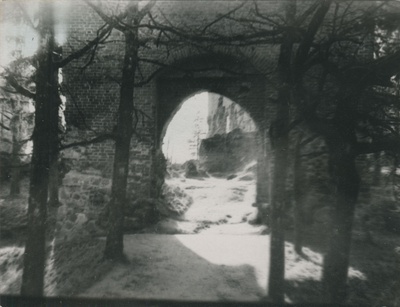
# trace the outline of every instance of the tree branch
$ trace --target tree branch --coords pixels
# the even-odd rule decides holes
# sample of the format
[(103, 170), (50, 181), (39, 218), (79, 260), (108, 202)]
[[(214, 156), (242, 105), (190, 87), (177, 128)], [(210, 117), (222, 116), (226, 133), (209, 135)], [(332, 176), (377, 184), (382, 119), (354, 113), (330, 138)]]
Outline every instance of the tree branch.
[(19, 83), (13, 76), (9, 75), (4, 77), (9, 84), (20, 94), (29, 98), (34, 99), (36, 98), (36, 94), (30, 91), (24, 87), (19, 84)]
[(156, 0), (150, 0), (140, 11), (138, 15), (139, 22), (140, 21), (150, 12), (150, 11), (154, 6), (156, 2)]
[(91, 41), (87, 43), (84, 47), (77, 51), (70, 54), (70, 55), (56, 64), (60, 68), (65, 66), (72, 61), (79, 58), (90, 50), (94, 47), (96, 50), (96, 46), (105, 38), (108, 37), (111, 32), (113, 28), (113, 26), (109, 25), (106, 27), (101, 27), (105, 29), (102, 29), (100, 33), (97, 33), (97, 37)]
[(13, 90), (6, 88), (8, 87), (0, 86), (0, 90), (1, 89), (7, 93), (14, 94), (20, 94), (16, 91), (13, 91)]
[(228, 36), (219, 35), (215, 34), (211, 36), (200, 35), (194, 32), (190, 33), (187, 31), (182, 31), (177, 27), (170, 25), (161, 24), (155, 20), (155, 18), (149, 12), (149, 16), (153, 24), (142, 25), (139, 27), (145, 27), (151, 30), (156, 30), (173, 34), (180, 38), (181, 40), (184, 39), (188, 41), (200, 43), (212, 43), (216, 44), (231, 43), (241, 43), (249, 42), (255, 39), (262, 39), (263, 41), (267, 41), (271, 43), (276, 43), (276, 36), (282, 33), (282, 31), (274, 29), (272, 30), (265, 29), (261, 29), (253, 33), (245, 33)]
[(358, 143), (356, 146), (356, 150), (358, 154), (362, 154), (373, 153), (383, 151), (387, 151), (400, 152), (400, 138), (396, 137), (390, 137), (386, 138), (368, 143)]
[(10, 131), (11, 129), (3, 124), (3, 123), (0, 122), (0, 127), (6, 130)]
[(225, 14), (223, 14), (211, 22), (209, 23), (202, 29), (201, 34), (201, 35), (205, 34), (206, 30), (213, 25), (217, 23), (223, 19), (229, 16), (235, 12), (237, 11), (244, 6), (246, 2), (242, 2), (241, 4), (236, 7)]
[(94, 5), (91, 1), (87, 0), (84, 0), (84, 2), (94, 10), (101, 18), (101, 19), (112, 27), (122, 32), (125, 31), (125, 27), (120, 24), (119, 19), (119, 18), (123, 18), (124, 15), (122, 14), (118, 17), (110, 17), (101, 10), (98, 6)]
[(320, 28), (323, 21), (330, 7), (332, 0), (323, 0), (318, 9), (317, 9), (310, 22), (307, 30), (299, 46), (297, 51), (295, 63), (296, 67), (300, 68), (304, 63), (308, 55), (316, 34)]
[(67, 149), (73, 147), (80, 146), (84, 146), (88, 145), (102, 142), (108, 140), (115, 140), (115, 135), (113, 134), (108, 133), (96, 137), (92, 139), (83, 141), (75, 142), (69, 144), (61, 145), (59, 149), (62, 150)]

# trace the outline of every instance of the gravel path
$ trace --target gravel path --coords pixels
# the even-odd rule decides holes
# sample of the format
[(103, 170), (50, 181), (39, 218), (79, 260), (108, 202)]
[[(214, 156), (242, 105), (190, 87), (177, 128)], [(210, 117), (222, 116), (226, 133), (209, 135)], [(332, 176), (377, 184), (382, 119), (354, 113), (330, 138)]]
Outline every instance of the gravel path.
[(266, 295), (267, 279), (269, 236), (259, 236), (265, 227), (249, 225), (246, 220), (256, 211), (252, 204), (255, 198), (255, 180), (242, 181), (237, 178), (230, 180), (223, 178), (207, 178), (207, 180), (175, 178), (167, 182), (172, 185), (178, 185), (194, 199), (193, 204), (180, 221), (167, 219), (157, 225), (156, 230), (157, 234), (144, 234), (126, 235), (124, 239), (125, 251), (129, 263), (118, 265), (99, 282), (83, 293), (82, 297), (114, 297), (125, 298), (218, 301), (258, 301)]
[(126, 298), (190, 300), (214, 301), (223, 300), (246, 301), (257, 301), (266, 294), (266, 280), (268, 264), (268, 254), (269, 236), (240, 236), (218, 235), (167, 235), (140, 234), (124, 236), (125, 252), (130, 263), (118, 265), (99, 282), (83, 293), (81, 297), (111, 297)]

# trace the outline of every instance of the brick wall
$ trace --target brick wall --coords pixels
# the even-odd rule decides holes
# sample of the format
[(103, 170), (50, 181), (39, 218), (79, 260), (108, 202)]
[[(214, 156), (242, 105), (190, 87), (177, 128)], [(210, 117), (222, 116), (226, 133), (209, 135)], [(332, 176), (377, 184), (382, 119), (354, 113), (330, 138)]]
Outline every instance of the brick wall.
[[(208, 91), (225, 96), (241, 106), (253, 119), (257, 129), (262, 137), (257, 149), (258, 155), (258, 201), (268, 201), (268, 180), (273, 168), (273, 161), (269, 160), (270, 147), (267, 135), (267, 130), (275, 114), (276, 82), (274, 72), (276, 65), (279, 46), (272, 45), (245, 47), (223, 47), (207, 46), (206, 50), (193, 46), (174, 46), (170, 48), (159, 46), (141, 50), (141, 56), (175, 66), (160, 70), (152, 81), (144, 86), (135, 88), (134, 102), (136, 107), (144, 112), (148, 117), (138, 116), (136, 132), (132, 139), (128, 194), (132, 197), (146, 197), (153, 193), (155, 153), (160, 147), (166, 127), (181, 103), (189, 97), (201, 91)], [(121, 76), (121, 63), (123, 56), (123, 35), (116, 30), (108, 39), (112, 42), (101, 46), (91, 65), (82, 70), (88, 58), (75, 62), (64, 69), (63, 91), (67, 98), (66, 118), (69, 128), (66, 138), (70, 140), (78, 140), (113, 130), (116, 123), (116, 111), (119, 100), (119, 80)], [(237, 4), (233, 1), (210, 1), (158, 1), (155, 10), (162, 10), (171, 23), (183, 25), (188, 28), (206, 24), (218, 15), (231, 9)], [(66, 55), (81, 46), (86, 41), (95, 37), (97, 31), (103, 24), (99, 17), (82, 2), (76, 1), (73, 9), (66, 18), (67, 22), (68, 42), (62, 48)], [(72, 148), (64, 153), (76, 170), (91, 168), (100, 171), (101, 176), (109, 178), (112, 172), (113, 154), (113, 141), (109, 141), (82, 148)], [(329, 189), (329, 181), (327, 171), (327, 154), (312, 157), (304, 157), (303, 162), (309, 184), (313, 188), (311, 194), (319, 195), (315, 203), (321, 202)], [(139, 82), (161, 67), (147, 63), (141, 63), (140, 70), (136, 77)], [(282, 1), (262, 1), (260, 5), (260, 11), (273, 13), (281, 8)], [(231, 22), (225, 21), (220, 23), (217, 30), (226, 33), (246, 29), (233, 28)], [(302, 152), (323, 150), (323, 143), (317, 140), (315, 144), (311, 144)], [(123, 7), (125, 1), (110, 1), (103, 4), (105, 9), (116, 8), (118, 3)], [(163, 18), (161, 13), (157, 18)]]
[[(165, 47), (143, 50), (142, 54), (147, 58), (153, 58), (165, 63), (173, 63), (187, 69), (202, 70), (189, 76), (180, 71), (165, 69), (151, 82), (141, 87), (135, 88), (135, 106), (145, 113), (149, 118), (138, 117), (137, 133), (132, 139), (131, 162), (129, 177), (130, 186), (128, 193), (132, 195), (147, 196), (152, 190), (152, 178), (154, 154), (160, 143), (164, 130), (179, 104), (186, 98), (200, 91), (210, 91), (227, 96), (240, 105), (255, 119), (258, 128), (263, 128), (269, 125), (263, 114), (273, 114), (274, 106), (266, 106), (265, 97), (273, 92), (260, 73), (273, 69), (276, 47), (239, 48), (214, 48), (210, 54), (199, 51), (195, 48), (185, 46), (170, 50), (167, 57)], [(82, 59), (67, 66), (63, 71), (63, 92), (67, 97), (66, 120), (70, 128), (66, 135), (66, 140), (82, 140), (114, 129), (119, 95), (118, 79), (121, 75), (121, 63), (123, 56), (123, 36), (115, 30), (109, 39), (113, 42), (100, 47), (91, 65), (82, 70), (88, 59)], [(172, 22), (180, 21), (192, 24), (203, 24), (217, 15), (237, 5), (229, 1), (218, 1), (209, 6), (197, 1), (160, 1), (157, 5)], [(86, 41), (94, 37), (97, 30), (103, 23), (95, 13), (83, 3), (78, 1), (73, 4), (74, 10), (68, 16), (68, 43), (62, 47), (65, 55), (81, 46)], [(73, 148), (65, 152), (65, 156), (77, 170), (92, 168), (99, 170), (103, 176), (111, 177), (114, 147), (112, 140), (80, 148)], [(142, 64), (140, 70), (143, 75), (149, 75), (160, 67), (149, 64)], [(234, 70), (245, 73), (239, 76), (225, 72)], [(225, 24), (218, 28), (224, 31), (230, 30), (229, 25)], [(117, 1), (106, 4), (105, 9), (116, 5)], [(271, 2), (270, 7), (278, 7), (277, 3)], [(138, 73), (138, 81), (142, 80)]]

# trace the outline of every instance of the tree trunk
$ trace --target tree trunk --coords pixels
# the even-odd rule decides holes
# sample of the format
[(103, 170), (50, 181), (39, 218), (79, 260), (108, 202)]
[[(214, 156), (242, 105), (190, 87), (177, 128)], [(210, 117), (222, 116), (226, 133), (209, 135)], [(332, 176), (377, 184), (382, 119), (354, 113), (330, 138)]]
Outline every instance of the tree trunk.
[[(134, 108), (133, 104), (134, 84), (134, 79), (137, 65), (138, 45), (138, 31), (126, 29), (124, 33), (125, 37), (125, 51), (122, 75), (122, 81), (120, 93), (120, 102), (118, 112), (118, 120), (117, 125), (113, 174), (112, 181), (111, 200), (109, 206), (109, 227), (104, 254), (105, 258), (114, 260), (123, 259), (123, 233), (124, 207), (126, 200), (127, 179), (129, 170), (130, 145), (132, 136), (133, 114)], [(128, 24), (135, 23), (134, 18), (137, 7), (137, 3), (131, 3), (128, 9)]]
[(302, 172), (301, 161), (301, 153), (300, 155), (301, 147), (301, 143), (303, 138), (301, 132), (297, 140), (295, 148), (294, 163), (294, 240), (295, 250), (298, 255), (303, 255), (302, 251), (304, 220), (303, 208), (304, 202), (304, 173)]
[[(267, 129), (263, 128), (262, 127), (262, 131), (260, 128), (260, 133), (258, 142), (262, 144), (258, 144), (257, 157), (257, 173), (256, 202), (257, 204), (268, 203), (270, 198), (269, 191), (269, 177), (268, 179), (269, 171), (268, 173), (269, 168), (267, 154), (267, 145), (265, 140), (268, 136), (267, 133)], [(267, 222), (266, 220), (262, 222)]]
[(52, 157), (52, 161), (50, 161), (49, 180), (49, 198), (48, 202), (49, 206), (56, 207), (58, 207), (59, 203), (59, 180), (58, 159), (58, 150), (54, 147), (55, 152), (53, 152)]
[(45, 247), (47, 215), (47, 206), (49, 175), (50, 162), (52, 153), (52, 145), (54, 148), (54, 134), (52, 121), (58, 121), (58, 106), (55, 98), (58, 93), (57, 86), (57, 71), (52, 59), (55, 44), (54, 37), (54, 26), (52, 6), (50, 3), (46, 4), (42, 3), (40, 7), (40, 19), (38, 30), (41, 36), (39, 50), (37, 54), (37, 59), (38, 65), (36, 73), (35, 126), (33, 136), (33, 147), (31, 175), (29, 192), (27, 236), (24, 255), (24, 266), (22, 279), (21, 294), (28, 296), (42, 296), (43, 294), (45, 259)]
[[(276, 118), (270, 128), (270, 135), (273, 158), (274, 162), (271, 195), (271, 218), (270, 222), (271, 228), (270, 256), (269, 273), (269, 284), (268, 294), (272, 301), (278, 303), (283, 303), (284, 299), (284, 279), (285, 261), (284, 238), (284, 216), (287, 200), (286, 186), (287, 170), (287, 162), (289, 143), (289, 111), (291, 99), (291, 83), (292, 79), (291, 70), (291, 59), (294, 41), (290, 33), (286, 33), (280, 48), (280, 52), (278, 62), (278, 76), (280, 80), (280, 87), (278, 95), (278, 101)], [(286, 15), (288, 24), (292, 23), (294, 19), (296, 10), (296, 5), (295, 1), (291, 1), (285, 4)]]
[(323, 282), (332, 303), (343, 303), (346, 298), (346, 284), (348, 271), (353, 219), (355, 207), (359, 190), (360, 179), (356, 168), (355, 159), (356, 156), (353, 150), (351, 143), (339, 138), (327, 141), (330, 153), (330, 171), (335, 187), (335, 201), (332, 215), (329, 247), (326, 255), (324, 259), (323, 272)]
[[(273, 147), (274, 164), (274, 168), (271, 195), (271, 218), (270, 222), (271, 230), (270, 255), (269, 278), (269, 295), (273, 302), (279, 303), (283, 302), (284, 296), (284, 277), (285, 263), (284, 240), (284, 215), (287, 201), (286, 184), (287, 173), (288, 137), (288, 130), (289, 114), (288, 105), (284, 103), (280, 103), (278, 107), (278, 118), (275, 124), (275, 135), (271, 136), (271, 143)], [(284, 102), (286, 98), (279, 102)]]
[[(10, 196), (15, 196), (20, 194), (20, 161), (19, 157), (20, 147), (18, 140), (18, 132), (13, 129), (12, 134), (13, 132), (12, 141), (12, 146), (11, 167), (11, 175), (10, 192)], [(16, 122), (15, 125), (17, 124)]]
[(371, 183), (375, 186), (379, 186), (381, 182), (381, 163), (380, 158), (381, 154), (379, 151), (378, 153), (374, 153), (374, 157), (373, 176), (373, 183)]

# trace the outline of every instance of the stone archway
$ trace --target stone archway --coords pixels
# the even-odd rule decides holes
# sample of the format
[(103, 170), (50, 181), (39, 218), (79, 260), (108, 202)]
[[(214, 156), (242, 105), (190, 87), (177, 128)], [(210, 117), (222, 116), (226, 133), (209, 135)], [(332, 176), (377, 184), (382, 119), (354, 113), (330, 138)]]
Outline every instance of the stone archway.
[(165, 128), (173, 117), (182, 102), (192, 95), (203, 91), (216, 93), (228, 98), (236, 103), (247, 112), (254, 121), (260, 136), (257, 146), (257, 192), (256, 203), (263, 203), (268, 202), (269, 194), (266, 150), (267, 146), (265, 137), (267, 128), (270, 120), (266, 115), (272, 112), (267, 112), (266, 101), (266, 82), (264, 76), (258, 72), (250, 71), (243, 62), (231, 56), (222, 56), (218, 55), (191, 57), (179, 62), (177, 66), (185, 68), (185, 71), (177, 69), (169, 69), (159, 76), (157, 80), (156, 127), (156, 147), (160, 149)]

